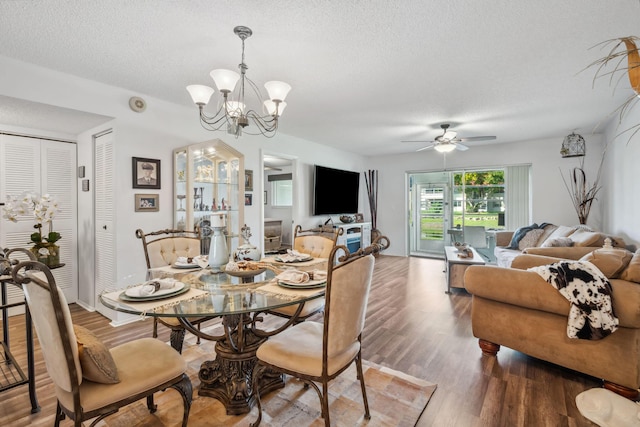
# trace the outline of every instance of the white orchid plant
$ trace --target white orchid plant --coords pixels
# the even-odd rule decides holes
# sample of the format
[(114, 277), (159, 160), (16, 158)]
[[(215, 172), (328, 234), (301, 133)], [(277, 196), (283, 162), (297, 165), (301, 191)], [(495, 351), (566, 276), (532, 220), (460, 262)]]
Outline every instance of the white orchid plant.
[[(39, 244), (44, 242), (53, 243), (61, 239), (60, 233), (53, 231), (53, 220), (60, 211), (57, 201), (48, 194), (41, 196), (34, 193), (25, 192), (18, 196), (12, 196), (8, 195), (3, 210), (3, 217), (12, 222), (17, 222), (19, 216), (32, 213), (37, 223), (33, 227), (38, 230), (30, 235), (32, 243)], [(44, 224), (48, 224), (48, 234), (43, 238), (42, 229)]]

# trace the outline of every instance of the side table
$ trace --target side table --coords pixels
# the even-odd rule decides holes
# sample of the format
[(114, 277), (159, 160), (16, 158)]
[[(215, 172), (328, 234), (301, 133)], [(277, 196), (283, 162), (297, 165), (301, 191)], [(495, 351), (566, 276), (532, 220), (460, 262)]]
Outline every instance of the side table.
[(467, 268), (472, 265), (484, 265), (485, 263), (484, 259), (478, 254), (476, 250), (470, 247), (473, 256), (464, 258), (458, 256), (458, 250), (453, 246), (445, 246), (445, 264), (447, 280), (447, 288), (446, 293), (451, 294), (451, 288), (464, 288), (464, 274)]

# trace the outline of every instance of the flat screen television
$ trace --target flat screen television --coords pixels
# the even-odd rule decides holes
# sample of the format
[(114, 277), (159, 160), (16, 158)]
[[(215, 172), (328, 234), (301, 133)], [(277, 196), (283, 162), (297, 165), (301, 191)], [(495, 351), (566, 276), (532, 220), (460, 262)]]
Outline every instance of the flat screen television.
[(358, 212), (359, 189), (360, 174), (356, 172), (336, 169), (315, 165), (314, 176), (314, 188), (313, 211), (313, 215), (338, 214), (354, 214)]

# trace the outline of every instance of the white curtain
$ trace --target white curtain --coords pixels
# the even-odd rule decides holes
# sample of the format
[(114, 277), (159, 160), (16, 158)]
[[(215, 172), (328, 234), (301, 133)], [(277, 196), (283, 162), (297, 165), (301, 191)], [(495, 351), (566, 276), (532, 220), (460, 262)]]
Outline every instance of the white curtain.
[(531, 224), (532, 211), (531, 210), (531, 182), (530, 175), (531, 165), (520, 165), (518, 166), (509, 166), (505, 168), (505, 229), (510, 230), (514, 230), (519, 227)]

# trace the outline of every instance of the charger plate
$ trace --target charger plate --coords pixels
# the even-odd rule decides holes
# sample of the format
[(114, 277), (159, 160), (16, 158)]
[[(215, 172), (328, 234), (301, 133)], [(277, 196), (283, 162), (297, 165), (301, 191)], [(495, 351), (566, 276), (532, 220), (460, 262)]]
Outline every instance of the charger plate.
[(139, 296), (127, 295), (126, 292), (136, 288), (130, 288), (119, 295), (119, 299), (130, 302), (135, 302), (150, 301), (168, 298), (180, 295), (187, 292), (190, 288), (189, 284), (182, 283), (182, 288), (163, 289), (159, 290), (152, 295), (144, 296)]
[(320, 288), (326, 286), (326, 279), (319, 280), (310, 280), (307, 282), (301, 283), (297, 283), (286, 281), (281, 281), (283, 280), (278, 281), (278, 285), (286, 288), (295, 289), (311, 289)]
[(296, 263), (307, 262), (313, 260), (313, 257), (310, 256), (306, 258), (290, 260), (284, 260), (280, 257), (277, 256), (273, 259), (275, 259), (275, 261), (282, 263), (288, 263), (286, 264), (292, 263)]

